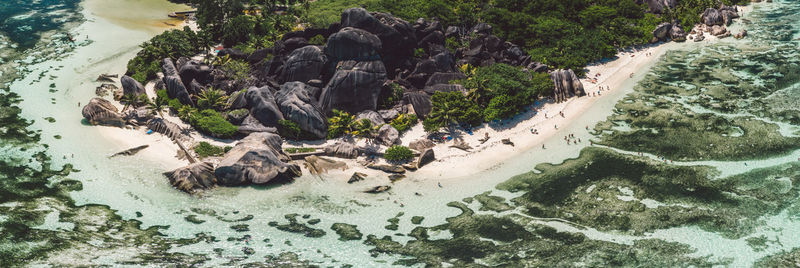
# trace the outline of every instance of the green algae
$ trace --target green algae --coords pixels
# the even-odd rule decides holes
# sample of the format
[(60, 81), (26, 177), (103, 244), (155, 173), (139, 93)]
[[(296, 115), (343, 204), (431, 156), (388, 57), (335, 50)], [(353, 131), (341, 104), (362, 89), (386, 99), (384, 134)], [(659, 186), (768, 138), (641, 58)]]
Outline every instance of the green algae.
[(285, 219), (289, 222), (286, 224), (280, 224), (274, 221), (268, 223), (268, 225), (274, 227), (279, 230), (287, 232), (302, 234), (307, 237), (315, 238), (324, 236), (326, 234), (325, 230), (313, 228), (307, 225), (301, 223), (297, 220), (298, 214), (293, 213), (284, 215)]
[(795, 248), (795, 249), (764, 257), (758, 260), (754, 265), (754, 267), (797, 267), (800, 262), (800, 248)]
[(185, 219), (185, 220), (192, 223), (197, 224), (201, 224), (205, 222), (205, 220), (203, 220), (199, 219), (197, 215), (189, 215), (183, 218)]
[(358, 229), (356, 225), (347, 224), (343, 223), (334, 223), (330, 228), (334, 231), (340, 236), (339, 239), (340, 241), (361, 240), (363, 235)]
[(411, 219), (411, 223), (417, 225), (421, 224), (424, 219), (424, 217), (422, 216), (413, 216)]
[(490, 211), (501, 212), (513, 209), (512, 207), (505, 202), (505, 198), (497, 196), (490, 196), (491, 191), (487, 191), (474, 197), (481, 205), (479, 210), (484, 211)]

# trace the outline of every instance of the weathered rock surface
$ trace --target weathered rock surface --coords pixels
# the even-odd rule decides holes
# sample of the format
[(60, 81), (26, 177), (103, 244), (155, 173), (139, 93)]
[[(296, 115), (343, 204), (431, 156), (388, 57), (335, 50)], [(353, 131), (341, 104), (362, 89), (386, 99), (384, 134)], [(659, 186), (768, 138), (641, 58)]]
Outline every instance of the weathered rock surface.
[(283, 68), (281, 79), (284, 82), (290, 82), (297, 81), (305, 83), (310, 80), (319, 78), (322, 72), (327, 59), (322, 49), (317, 46), (306, 46), (295, 50), (290, 54)]
[(719, 10), (712, 8), (707, 8), (703, 13), (701, 16), (701, 22), (709, 26), (720, 25), (724, 25), (725, 21), (722, 15), (719, 11)]
[(381, 61), (366, 61), (362, 62), (352, 61), (343, 61), (338, 64), (336, 72), (322, 92), (320, 98), (320, 105), (322, 109), (326, 114), (330, 113), (334, 108), (354, 114), (366, 110), (376, 110), (379, 96), (382, 86), (386, 80), (386, 71)]
[(104, 125), (122, 127), (124, 126), (125, 122), (118, 110), (110, 101), (100, 98), (92, 98), (89, 103), (82, 108), (82, 116), (87, 119), (90, 124), (97, 125)]
[(366, 174), (358, 172), (355, 172), (350, 178), (350, 179), (346, 182), (350, 184), (356, 182), (364, 180), (367, 176)]
[(311, 174), (317, 175), (326, 173), (330, 170), (339, 169), (343, 170), (347, 169), (347, 164), (343, 162), (330, 159), (313, 155), (311, 156), (305, 157), (304, 161), (305, 167), (309, 170)]
[(325, 49), (325, 53), (333, 63), (352, 60), (359, 61), (374, 61), (380, 59), (379, 51), (381, 50), (382, 46), (380, 39), (372, 33), (359, 29), (347, 27), (332, 35), (328, 39)]
[(218, 184), (214, 172), (213, 164), (209, 162), (198, 162), (172, 171), (163, 173), (169, 180), (170, 184), (175, 188), (191, 194), (203, 190), (209, 189), (214, 187)]
[(192, 60), (183, 60), (179, 59), (178, 68), (179, 72), (178, 72), (182, 82), (183, 82), (184, 86), (191, 84), (192, 80), (196, 80), (202, 84), (207, 84), (213, 81), (212, 72), (212, 68), (199, 62)]
[(388, 146), (394, 145), (400, 142), (398, 130), (388, 124), (385, 124), (379, 128), (378, 133), (378, 139), (383, 145)]
[(585, 95), (584, 88), (582, 84), (579, 79), (571, 69), (564, 70), (560, 69), (552, 72), (550, 76), (553, 81), (555, 85), (554, 92), (554, 98), (556, 102), (561, 102), (565, 101), (569, 98), (575, 96), (581, 96)]
[(385, 122), (391, 121), (399, 116), (399, 112), (395, 109), (389, 109), (385, 110), (379, 110), (378, 113)]
[(389, 14), (376, 12), (370, 13), (362, 8), (351, 8), (344, 11), (341, 16), (341, 27), (349, 27), (362, 29), (375, 35), (381, 41), (381, 47), (377, 49), (388, 70), (393, 71), (403, 61), (411, 56), (414, 48), (417, 44), (417, 37), (413, 28), (408, 22), (393, 16)]
[(254, 133), (262, 132), (277, 133), (277, 127), (269, 127), (265, 126), (257, 119), (251, 114), (250, 114), (242, 121), (238, 128), (238, 132), (247, 135)]
[(325, 154), (329, 156), (342, 158), (353, 159), (357, 158), (359, 154), (358, 150), (354, 144), (345, 142), (341, 142), (325, 147), (324, 150)]
[(416, 168), (420, 168), (436, 160), (435, 156), (434, 151), (433, 149), (426, 149), (420, 155), (416, 163)]
[(687, 34), (686, 33), (679, 24), (673, 24), (671, 29), (670, 32), (670, 37), (673, 41), (680, 42), (686, 41)]
[(404, 93), (403, 100), (403, 104), (410, 104), (418, 118), (423, 119), (429, 114), (432, 108), (431, 98), (430, 95), (420, 92), (410, 92)]
[(297, 123), (300, 129), (313, 135), (317, 138), (325, 138), (327, 134), (327, 121), (321, 110), (312, 96), (310, 86), (300, 82), (289, 82), (281, 85), (281, 90), (277, 93), (276, 98), (277, 103), (280, 110), (286, 119)]
[(144, 86), (140, 83), (134, 79), (129, 76), (125, 75), (120, 79), (122, 86), (124, 95), (132, 95), (136, 96), (141, 95), (146, 93)]
[(285, 119), (277, 104), (271, 88), (268, 85), (260, 88), (250, 87), (245, 94), (245, 98), (250, 108), (250, 114), (266, 127), (273, 127), (277, 126), (279, 121)]
[(671, 9), (675, 7), (677, 3), (677, 0), (637, 0), (636, 3), (639, 4), (646, 4), (651, 13), (659, 14), (663, 13), (666, 9)]
[(214, 172), (219, 181), (220, 185), (230, 185), (263, 184), (275, 179), (291, 179), (301, 175), (300, 168), (296, 165), (287, 163), (291, 158), (282, 151), (282, 140), (280, 136), (276, 134), (264, 132), (260, 132), (251, 134), (243, 139), (226, 154), (220, 162)]
[(395, 165), (379, 164), (371, 164), (366, 166), (368, 168), (383, 171), (389, 173), (402, 174), (406, 172), (406, 170), (400, 166)]
[(367, 110), (369, 111), (364, 111), (357, 114), (355, 118), (356, 122), (363, 119), (367, 119), (371, 122), (373, 126), (379, 126), (383, 124), (384, 124), (384, 120), (380, 114), (374, 111), (371, 111)]
[(178, 125), (172, 122), (165, 120), (162, 118), (153, 118), (147, 122), (147, 127), (152, 130), (156, 132), (160, 133), (168, 137), (174, 141), (180, 140), (186, 135), (184, 135), (187, 131), (182, 128)]
[(163, 78), (167, 91), (169, 97), (178, 99), (182, 104), (187, 105), (194, 105), (192, 100), (185, 86), (182, 82), (180, 78), (176, 76), (165, 76)]
[(171, 58), (164, 58), (162, 61), (162, 67), (163, 75), (166, 76), (179, 76), (179, 72)]
[(430, 148), (436, 147), (432, 140), (426, 139), (419, 139), (414, 141), (413, 141), (409, 144), (409, 148), (415, 150), (419, 152), (423, 152)]
[(747, 31), (744, 29), (743, 29), (738, 33), (733, 36), (737, 39), (740, 39), (746, 37), (747, 35)]

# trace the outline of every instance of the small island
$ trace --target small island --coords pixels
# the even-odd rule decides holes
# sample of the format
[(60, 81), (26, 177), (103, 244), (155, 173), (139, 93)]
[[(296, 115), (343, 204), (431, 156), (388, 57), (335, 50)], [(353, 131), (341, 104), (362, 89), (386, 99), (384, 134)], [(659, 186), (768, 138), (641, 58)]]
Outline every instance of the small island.
[[(559, 122), (534, 125), (524, 134), (505, 130), (522, 127), (531, 117), (560, 118), (569, 123), (563, 109), (547, 110), (546, 106), (567, 102), (576, 97), (598, 97), (611, 86), (598, 83), (599, 73), (589, 75), (586, 65), (592, 61), (624, 55), (650, 57), (648, 48), (665, 41), (704, 41), (707, 37), (724, 38), (733, 35), (725, 28), (738, 16), (738, 7), (724, 5), (674, 19), (665, 16), (663, 2), (646, 3), (650, 12), (623, 17), (639, 27), (628, 31), (609, 29), (601, 6), (580, 14), (596, 24), (583, 26), (587, 32), (568, 37), (538, 29), (522, 30), (497, 13), (490, 24), (465, 16), (421, 17), (412, 19), (407, 11), (401, 16), (354, 7), (334, 14), (321, 3), (304, 2), (291, 5), (246, 5), (222, 10), (205, 1), (197, 5), (197, 15), (186, 13), (188, 25), (182, 29), (168, 31), (141, 45), (142, 49), (130, 62), (117, 87), (113, 75), (101, 75), (97, 95), (81, 111), (90, 124), (137, 129), (143, 133), (168, 136), (179, 148), (178, 156), (190, 165), (164, 173), (174, 187), (190, 194), (215, 187), (289, 182), (306, 171), (314, 174), (353, 169), (344, 180), (352, 184), (374, 175), (388, 178), (382, 185), (362, 188), (365, 193), (385, 192), (407, 172), (415, 172), (442, 157), (450, 158), (452, 149), (469, 153), (487, 146), (515, 146), (515, 140), (528, 138), (558, 127)], [(574, 52), (557, 51), (566, 40), (583, 42), (585, 46), (573, 46)], [(518, 36), (536, 34), (543, 38), (527, 41)], [(688, 34), (682, 25), (695, 25)], [(746, 30), (734, 35), (743, 39)], [(552, 29), (562, 27), (555, 20)], [(104, 97), (109, 94), (117, 104)]]

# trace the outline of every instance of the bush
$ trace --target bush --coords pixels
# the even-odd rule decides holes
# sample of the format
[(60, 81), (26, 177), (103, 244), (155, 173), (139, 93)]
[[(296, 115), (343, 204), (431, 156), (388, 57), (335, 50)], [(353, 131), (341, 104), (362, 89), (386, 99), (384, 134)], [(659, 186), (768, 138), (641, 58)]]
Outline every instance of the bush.
[(207, 142), (201, 142), (193, 148), (200, 158), (205, 158), (211, 156), (221, 156), (226, 152), (225, 148), (217, 146), (212, 145)]
[(223, 24), (223, 28), (221, 40), (224, 47), (231, 47), (237, 44), (248, 41), (250, 38), (250, 34), (253, 32), (256, 25), (256, 21), (255, 17), (247, 15), (239, 15), (227, 21)]
[(250, 65), (248, 62), (241, 60), (228, 60), (221, 65), (221, 69), (230, 77), (235, 80), (242, 81), (246, 80), (249, 76), (250, 70)]
[(316, 35), (309, 40), (309, 44), (314, 45), (320, 46), (326, 44), (326, 42), (325, 38), (321, 35)]
[(188, 116), (189, 122), (192, 126), (202, 133), (219, 138), (229, 138), (234, 136), (238, 129), (238, 127), (232, 124), (223, 117), (219, 112), (209, 109), (198, 112), (189, 112)]
[(468, 91), (468, 99), (474, 102), (483, 109), (483, 116), (485, 121), (499, 120), (511, 117), (519, 113), (535, 101), (541, 93), (552, 94), (553, 83), (546, 74), (530, 74), (517, 67), (504, 64), (495, 64), (490, 66), (470, 69), (468, 79), (457, 81), (466, 87)]
[(280, 120), (278, 121), (279, 127), (278, 129), (281, 136), (291, 139), (299, 139), (301, 135), (301, 129), (300, 129), (298, 124), (292, 121), (288, 120)]
[(405, 131), (411, 128), (414, 124), (416, 124), (418, 120), (416, 115), (414, 114), (400, 114), (397, 118), (393, 119), (389, 124), (400, 132), (401, 132)]
[(391, 108), (400, 101), (401, 101), (403, 96), (404, 90), (398, 83), (393, 83), (389, 86), (389, 90), (381, 90), (381, 96), (379, 96), (380, 102), (379, 107), (382, 109), (387, 109)]
[(196, 33), (187, 27), (182, 30), (170, 30), (154, 37), (140, 46), (142, 50), (138, 52), (136, 56), (128, 62), (126, 74), (143, 84), (152, 79), (156, 78), (156, 74), (161, 71), (161, 63), (164, 58), (169, 58), (176, 59), (180, 57), (190, 57), (200, 52), (209, 45), (202, 33)]
[(430, 113), (423, 122), (424, 131), (431, 132), (436, 131), (442, 128), (458, 124), (465, 124), (471, 126), (478, 126), (482, 121), (481, 109), (473, 102), (468, 100), (461, 92), (437, 92), (431, 97), (432, 109)]
[(385, 151), (384, 158), (389, 161), (398, 162), (403, 162), (411, 160), (414, 156), (412, 151), (407, 147), (399, 145), (395, 145), (390, 147)]
[(351, 125), (355, 121), (355, 116), (351, 115), (346, 112), (338, 110), (332, 110), (333, 116), (328, 118), (328, 130), (327, 139), (333, 139), (341, 136), (348, 132)]

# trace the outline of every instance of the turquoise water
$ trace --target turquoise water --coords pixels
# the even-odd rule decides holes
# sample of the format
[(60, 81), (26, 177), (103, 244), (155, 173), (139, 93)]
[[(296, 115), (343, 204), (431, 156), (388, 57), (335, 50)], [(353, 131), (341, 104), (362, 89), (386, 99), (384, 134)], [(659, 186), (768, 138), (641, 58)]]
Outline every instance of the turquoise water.
[[(97, 73), (120, 73), (138, 45), (157, 32), (113, 24), (86, 9), (79, 12), (87, 22), (68, 30), (92, 40), (74, 45), (59, 43), (59, 54), (35, 48), (16, 55), (21, 74), (0, 97), (0, 141), (3, 151), (0, 158), (0, 262), (4, 266), (26, 264), (84, 265), (166, 265), (177, 262), (215, 266), (253, 263), (366, 267), (400, 265), (462, 266), (476, 265), (569, 267), (576, 266), (752, 266), (757, 262), (769, 266), (797, 258), (800, 245), (800, 165), (798, 72), (797, 31), (800, 27), (800, 3), (779, 1), (771, 4), (759, 4), (743, 25), (752, 36), (742, 40), (727, 39), (715, 44), (676, 44), (652, 68), (598, 103), (562, 131), (605, 145), (592, 148), (566, 146), (550, 148), (546, 154), (532, 150), (488, 171), (443, 182), (445, 188), (438, 188), (436, 179), (411, 175), (397, 184), (390, 195), (366, 195), (359, 191), (379, 182), (377, 178), (356, 186), (345, 183), (348, 173), (334, 173), (320, 177), (306, 175), (293, 184), (268, 187), (218, 188), (195, 198), (171, 188), (162, 174), (167, 165), (141, 156), (109, 159), (105, 156), (125, 148), (104, 136), (99, 127), (83, 126), (77, 102), (93, 97)], [(353, 224), (362, 236), (337, 228), (332, 228), (335, 223)], [(595, 126), (592, 132), (583, 131), (585, 125)]]

